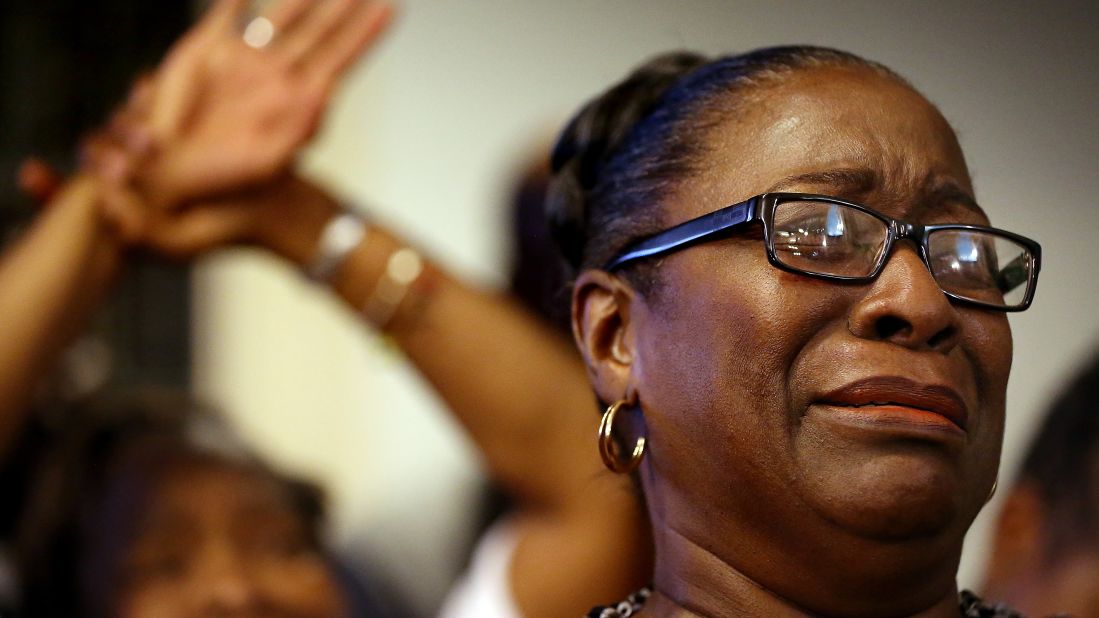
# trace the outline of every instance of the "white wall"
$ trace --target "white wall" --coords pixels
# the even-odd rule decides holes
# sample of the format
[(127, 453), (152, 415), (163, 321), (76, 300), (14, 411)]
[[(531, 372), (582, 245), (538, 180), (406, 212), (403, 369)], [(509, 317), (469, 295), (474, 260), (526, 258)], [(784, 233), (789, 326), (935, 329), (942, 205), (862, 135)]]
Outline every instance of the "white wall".
[[(418, 241), (458, 272), (487, 283), (499, 282), (507, 251), (500, 206), (515, 159), (536, 136), (650, 54), (676, 47), (733, 52), (770, 44), (806, 42), (841, 47), (888, 64), (920, 87), (957, 127), (977, 183), (979, 199), (998, 225), (1032, 236), (1045, 245), (1044, 268), (1034, 309), (1011, 318), (1017, 346), (1002, 474), (1011, 476), (1035, 418), (1065, 374), (1099, 339), (1099, 284), (1093, 240), (1099, 229), (1099, 122), (1094, 111), (1099, 90), (1099, 54), (1093, 33), (1097, 14), (1083, 3), (771, 2), (572, 0), (518, 2), (409, 0), (392, 35), (348, 83), (316, 148), (307, 156), (307, 167)], [(428, 608), (460, 561), (478, 473), (473, 451), (395, 353), (304, 284), (260, 257), (237, 255), (209, 260), (197, 273), (196, 373), (200, 389), (236, 413), (243, 427), (268, 453), (289, 467), (324, 479), (332, 489), (338, 535), (370, 550), (408, 585)], [(972, 535), (961, 575), (962, 584), (975, 584), (983, 550), (984, 516)]]

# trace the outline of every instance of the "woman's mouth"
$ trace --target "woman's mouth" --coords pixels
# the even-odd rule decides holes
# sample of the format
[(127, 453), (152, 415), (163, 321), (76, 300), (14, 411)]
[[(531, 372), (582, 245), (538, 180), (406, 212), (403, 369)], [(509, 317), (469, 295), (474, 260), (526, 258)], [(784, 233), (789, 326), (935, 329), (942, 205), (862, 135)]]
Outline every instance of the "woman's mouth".
[(968, 422), (968, 407), (957, 391), (947, 386), (918, 382), (907, 378), (895, 376), (882, 376), (858, 380), (831, 391), (816, 399), (812, 405), (824, 406), (858, 424), (880, 425), (920, 430), (945, 431), (966, 434)]

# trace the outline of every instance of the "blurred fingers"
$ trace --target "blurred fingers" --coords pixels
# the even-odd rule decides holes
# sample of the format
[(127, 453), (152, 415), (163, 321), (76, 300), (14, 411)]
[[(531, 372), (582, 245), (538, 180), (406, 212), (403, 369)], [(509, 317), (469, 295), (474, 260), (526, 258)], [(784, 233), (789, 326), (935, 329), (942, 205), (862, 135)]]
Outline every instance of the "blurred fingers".
[[(210, 57), (227, 37), (202, 36), (201, 28), (206, 26), (205, 22), (200, 22), (200, 26), (177, 42), (156, 70), (155, 85), (145, 94), (148, 98), (143, 100), (149, 125), (154, 134), (161, 137), (172, 137), (180, 131), (199, 93), (199, 83)], [(224, 7), (216, 5), (210, 12)], [(240, 36), (234, 32), (233, 37)], [(236, 0), (222, 0), (227, 2)]]
[(283, 0), (277, 4), (264, 14), (274, 28), (276, 37), (291, 30), (294, 25), (305, 13), (310, 6), (315, 3), (315, 0)]
[(277, 52), (292, 65), (298, 65), (319, 46), (323, 45), (339, 27), (341, 23), (346, 21), (361, 4), (361, 0), (317, 0), (310, 8), (295, 27), (279, 34)]
[(182, 54), (165, 59), (149, 104), (148, 123), (152, 132), (159, 137), (167, 138), (176, 135), (180, 132), (198, 94), (197, 84), (202, 68), (200, 58), (187, 54)]
[(179, 259), (188, 259), (216, 248), (240, 241), (241, 230), (245, 227), (248, 214), (246, 207), (231, 204), (216, 204), (212, 205), (195, 205), (185, 210), (172, 213), (161, 211), (145, 231), (144, 242), (150, 248), (168, 257)]
[(155, 93), (155, 74), (146, 72), (140, 75), (136, 78), (128, 95), (124, 108), (138, 117), (144, 118), (148, 115), (153, 104)]
[(386, 2), (369, 2), (358, 6), (352, 15), (336, 30), (325, 44), (318, 46), (307, 60), (308, 66), (306, 70), (311, 74), (311, 78), (326, 92), (344, 71), (381, 37), (391, 22), (394, 14), (393, 6)]
[(161, 136), (173, 136), (180, 130), (192, 106), (203, 65), (211, 54), (225, 41), (236, 40), (240, 37), (238, 23), (248, 4), (248, 0), (215, 0), (196, 25), (176, 43), (158, 69), (157, 85), (147, 102), (150, 126), (155, 134)]
[(238, 30), (238, 24), (241, 17), (248, 5), (248, 0), (215, 0), (196, 26), (197, 31), (207, 34), (236, 34)]
[(131, 176), (134, 166), (132, 162), (132, 156), (126, 148), (109, 131), (97, 131), (86, 137), (81, 143), (79, 149), (80, 167), (113, 183), (126, 183)]
[(128, 108), (124, 108), (113, 114), (108, 124), (107, 131), (119, 146), (125, 148), (132, 157), (139, 160), (148, 155), (153, 150), (154, 140), (151, 131), (142, 121), (143, 119), (135, 112)]

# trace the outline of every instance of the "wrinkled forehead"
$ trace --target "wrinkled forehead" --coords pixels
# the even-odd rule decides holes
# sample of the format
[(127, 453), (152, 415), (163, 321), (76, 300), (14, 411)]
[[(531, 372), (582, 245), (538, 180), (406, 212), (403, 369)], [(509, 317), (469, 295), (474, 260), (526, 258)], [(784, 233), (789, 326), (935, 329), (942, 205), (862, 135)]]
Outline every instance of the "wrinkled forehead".
[[(787, 179), (799, 177), (848, 181), (858, 178), (860, 186), (824, 186), (829, 183), (802, 183), (801, 190), (834, 193), (838, 191), (853, 199), (871, 193), (882, 201), (915, 202), (926, 191), (952, 192), (975, 208), (972, 186), (963, 154), (952, 129), (932, 103), (900, 81), (867, 69), (855, 67), (813, 67), (771, 78), (743, 93), (735, 109), (712, 127), (698, 176), (687, 186), (698, 211), (683, 215), (696, 215), (768, 190), (800, 190)], [(839, 171), (856, 174), (828, 174)]]

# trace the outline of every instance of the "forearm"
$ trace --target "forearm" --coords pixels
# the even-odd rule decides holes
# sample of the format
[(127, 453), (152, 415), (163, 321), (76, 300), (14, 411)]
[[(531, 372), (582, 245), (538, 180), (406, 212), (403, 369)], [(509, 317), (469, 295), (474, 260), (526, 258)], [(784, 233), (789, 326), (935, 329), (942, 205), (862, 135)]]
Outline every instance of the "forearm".
[(78, 177), (63, 187), (34, 223), (0, 260), (0, 319), (3, 335), (0, 339), (0, 455), (6, 453), (25, 418), (34, 391), (43, 376), (49, 371), (59, 352), (77, 333), (106, 290), (120, 264), (121, 246), (102, 220), (97, 206), (98, 190), (93, 180)]
[[(601, 468), (594, 444), (598, 417), (582, 364), (567, 341), (516, 305), (508, 296), (473, 288), (427, 262), (420, 277), (409, 285), (388, 323), (387, 330), (445, 401), (479, 447), (493, 475), (520, 499), (557, 508), (579, 497), (577, 489), (589, 484)], [(390, 257), (406, 243), (373, 222), (365, 238), (348, 256), (330, 284), (351, 310), (366, 319), (364, 309), (378, 292)], [(315, 189), (311, 197), (299, 187), (288, 192), (299, 212), (297, 221), (274, 213), (267, 220), (277, 223), (282, 232), (266, 231), (265, 237), (279, 239), (260, 242), (301, 266), (309, 264), (324, 224), (338, 208), (332, 200)]]
[(481, 450), (493, 476), (517, 497), (530, 503), (555, 509), (569, 508), (602, 470), (595, 446), (599, 416), (582, 364), (569, 342), (518, 306), (513, 299), (502, 294), (475, 289), (442, 273), (421, 307), (404, 307), (416, 313), (405, 322), (395, 321), (393, 337), (448, 404)]

